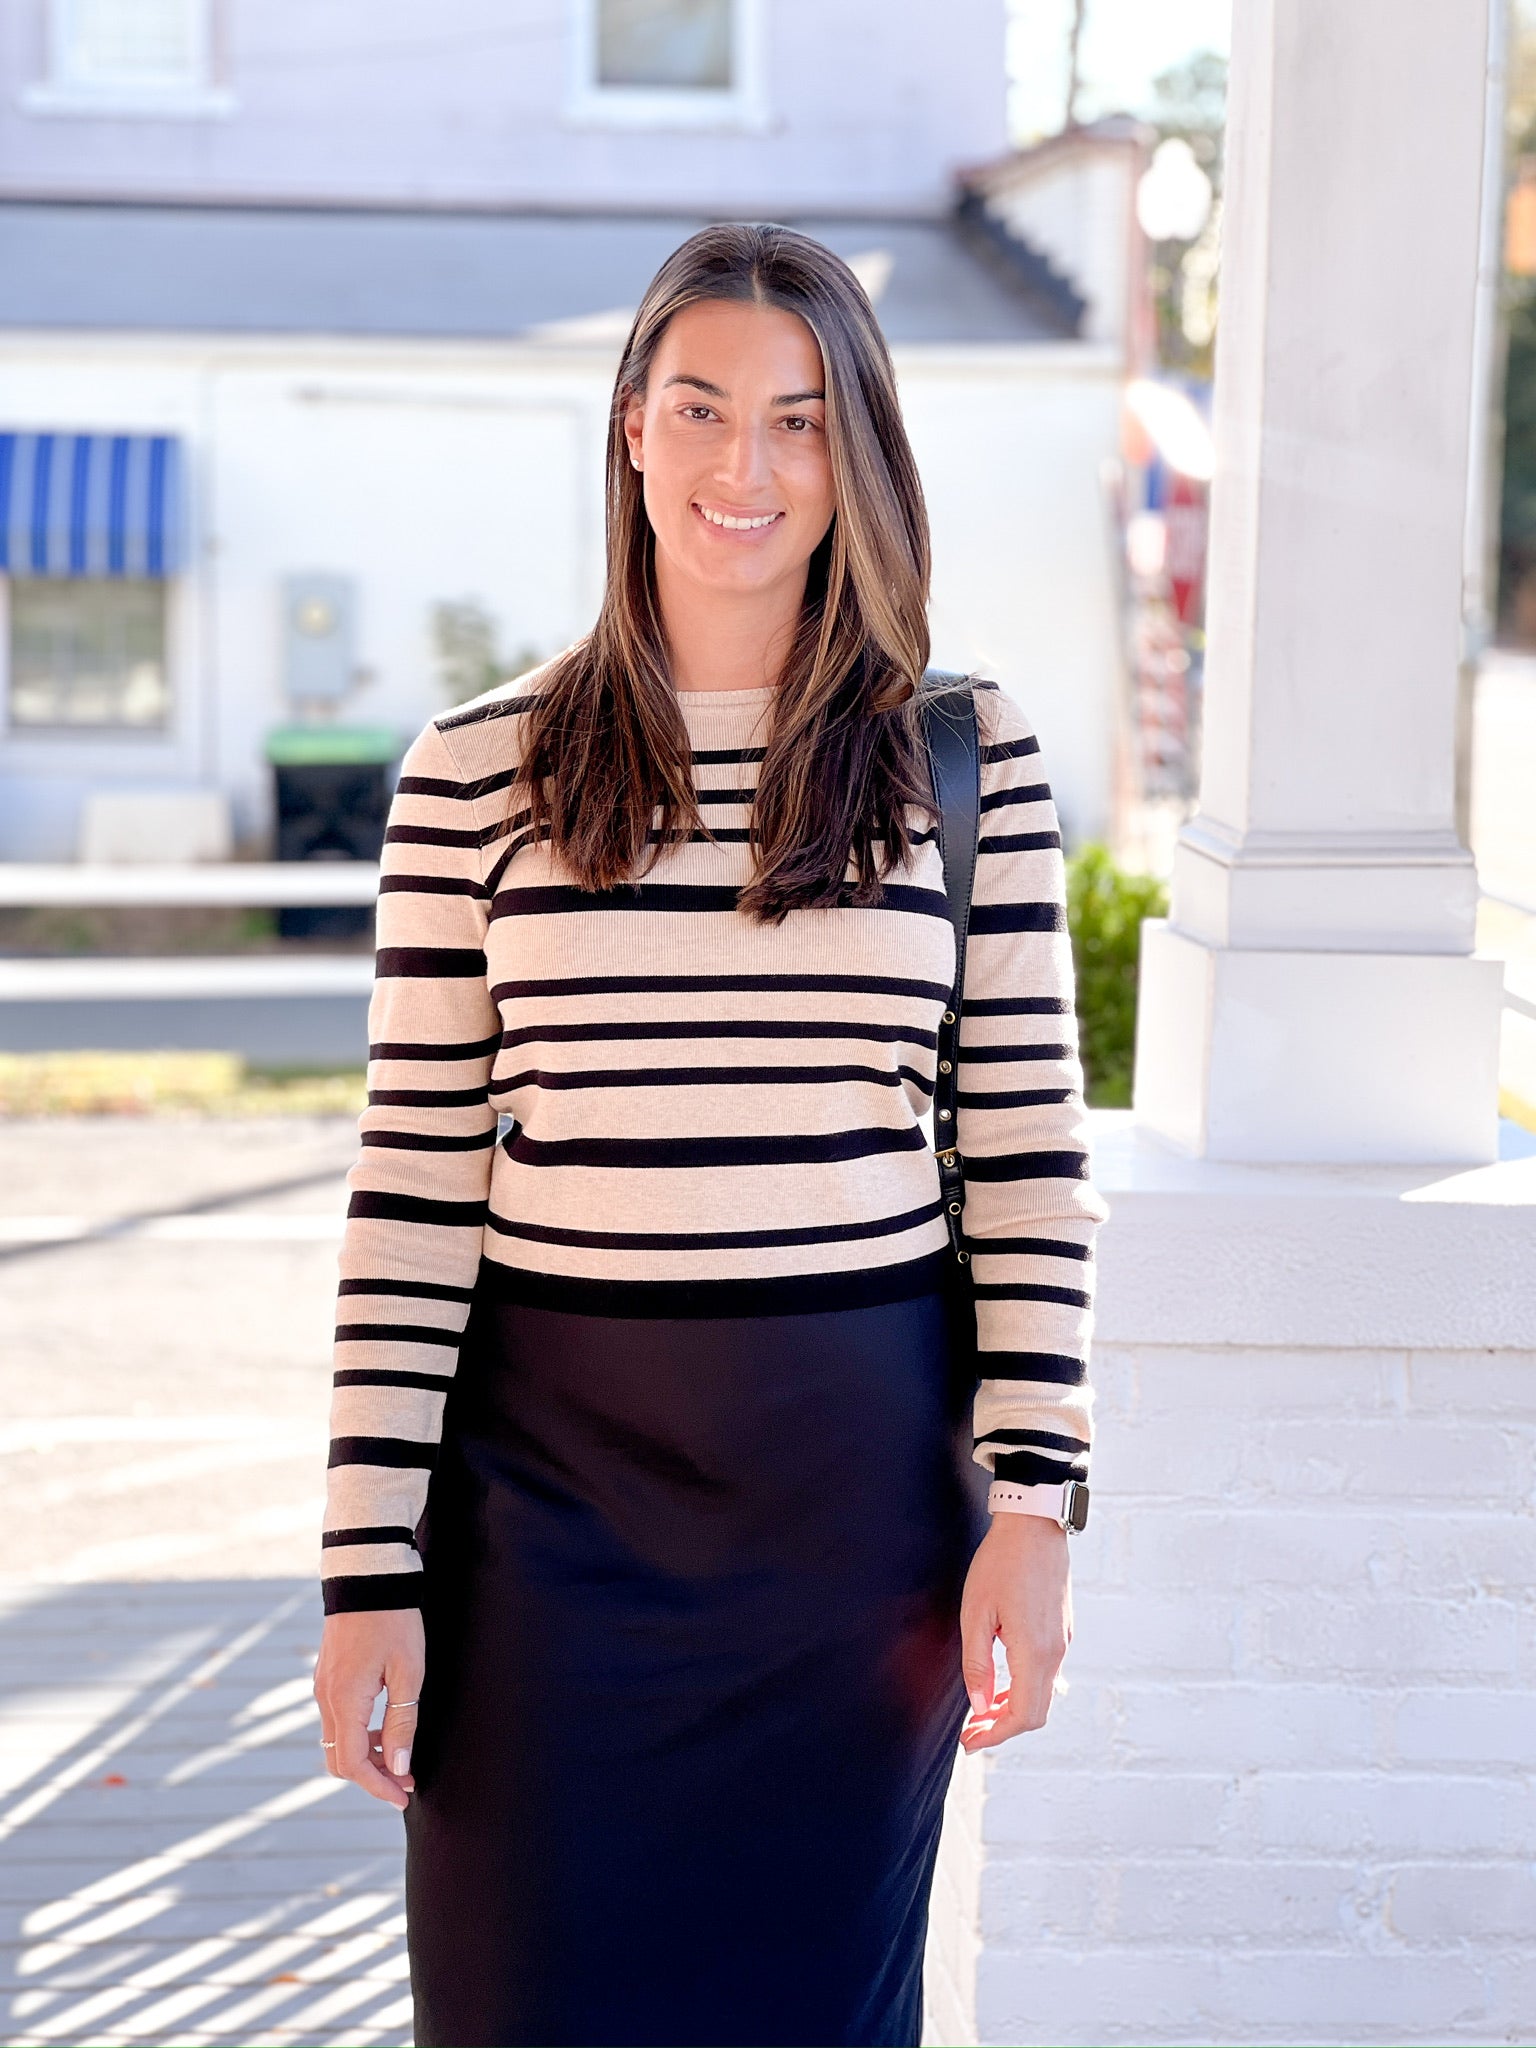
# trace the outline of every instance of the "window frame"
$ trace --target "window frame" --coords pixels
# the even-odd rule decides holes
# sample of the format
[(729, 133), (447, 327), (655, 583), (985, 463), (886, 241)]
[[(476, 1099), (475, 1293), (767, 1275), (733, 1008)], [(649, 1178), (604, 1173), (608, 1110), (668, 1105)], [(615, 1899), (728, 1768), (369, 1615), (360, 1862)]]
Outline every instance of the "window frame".
[(572, 125), (628, 129), (764, 131), (769, 125), (765, 57), (766, 0), (730, 0), (734, 82), (726, 89), (603, 85), (597, 79), (599, 35), (598, 11), (603, 0), (572, 0), (569, 77), (564, 119)]
[(16, 587), (19, 582), (54, 584), (65, 581), (84, 581), (109, 588), (127, 580), (108, 576), (67, 579), (48, 577), (24, 579), (5, 574), (3, 614), (0, 619), (5, 635), (3, 662), (4, 693), (0, 701), (0, 729), (8, 741), (23, 741), (33, 737), (65, 742), (80, 738), (111, 744), (144, 739), (164, 743), (172, 737), (176, 724), (176, 700), (173, 671), (173, 578), (159, 576), (134, 580), (153, 585), (158, 593), (160, 642), (158, 659), (164, 696), (164, 715), (152, 721), (79, 721), (67, 719), (19, 720), (14, 715), (14, 644)]
[(165, 661), (169, 706), (166, 724), (155, 727), (111, 726), (16, 725), (10, 721), (11, 577), (0, 569), (0, 787), (8, 777), (35, 782), (118, 780), (131, 784), (179, 779), (197, 772), (210, 734), (200, 692), (190, 686), (198, 675), (201, 643), (193, 576), (182, 572), (165, 579)]
[(215, 76), (221, 45), (219, 11), (223, 0), (182, 0), (191, 17), (194, 46), (193, 63), (185, 78), (93, 80), (73, 74), (70, 64), (74, 15), (80, 0), (46, 0), (46, 77), (23, 91), (20, 104), (28, 113), (193, 118), (221, 117), (236, 111), (236, 98)]

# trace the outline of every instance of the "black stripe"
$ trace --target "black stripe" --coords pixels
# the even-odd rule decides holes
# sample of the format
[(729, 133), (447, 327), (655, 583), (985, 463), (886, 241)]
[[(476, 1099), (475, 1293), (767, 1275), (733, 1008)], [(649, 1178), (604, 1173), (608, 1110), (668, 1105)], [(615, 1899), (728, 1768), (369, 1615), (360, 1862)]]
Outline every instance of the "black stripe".
[(334, 1333), (335, 1343), (366, 1342), (400, 1342), (457, 1348), (461, 1340), (461, 1332), (434, 1326), (423, 1326), (411, 1324), (367, 1323), (338, 1324)]
[(1040, 1303), (1051, 1303), (1085, 1309), (1091, 1305), (1091, 1297), (1083, 1291), (1036, 1283), (988, 1283), (974, 1282), (973, 1291), (978, 1299), (1029, 1301)]
[(990, 1092), (958, 1091), (955, 1097), (956, 1106), (995, 1110), (1062, 1104), (1070, 1100), (1073, 1090), (1065, 1088)]
[(502, 1218), (492, 1210), (486, 1221), (499, 1234), (527, 1241), (603, 1250), (685, 1252), (729, 1249), (759, 1249), (818, 1244), (843, 1243), (902, 1233), (941, 1216), (943, 1203), (936, 1200), (895, 1216), (848, 1224), (800, 1226), (775, 1229), (662, 1233), (585, 1230)]
[(1044, 783), (1004, 788), (986, 793), (981, 798), (979, 808), (982, 813), (1021, 804), (1050, 800), (1051, 794), (1049, 785)]
[(1086, 1181), (1089, 1177), (1089, 1161), (1086, 1154), (1063, 1150), (984, 1156), (966, 1155), (964, 1168), (967, 1179), (994, 1182), (1035, 1179), (1069, 1179)]
[(384, 837), (384, 844), (414, 844), (450, 848), (464, 848), (478, 850), (487, 836), (477, 828), (441, 828), (402, 823), (388, 825)]
[[(735, 912), (741, 891), (730, 885), (636, 883), (600, 891), (588, 891), (573, 885), (542, 885), (497, 892), (491, 904), (492, 919), (513, 915), (552, 915), (615, 911), (691, 914)], [(858, 906), (851, 901), (856, 885), (846, 881), (838, 891), (837, 906), (948, 917), (947, 899), (940, 890), (883, 882), (880, 902)]]
[(459, 782), (433, 777), (401, 776), (395, 787), (401, 793), (472, 802), (477, 798), (508, 788), (520, 778), (520, 767), (515, 766), (469, 781)]
[(484, 1106), (488, 1099), (488, 1089), (484, 1086), (475, 1089), (457, 1090), (417, 1090), (381, 1089), (368, 1091), (369, 1107), (415, 1107), (441, 1109)]
[(978, 840), (978, 854), (995, 854), (1056, 849), (1062, 847), (1061, 834), (1055, 830), (1039, 832), (984, 836)]
[(436, 1375), (419, 1372), (381, 1368), (343, 1368), (332, 1374), (333, 1387), (364, 1386), (397, 1387), (434, 1392), (446, 1392), (452, 1381), (452, 1374)]
[(1031, 1352), (980, 1352), (977, 1358), (977, 1370), (980, 1378), (1004, 1381), (1029, 1381), (1072, 1386), (1085, 1384), (1088, 1370), (1084, 1361), (1069, 1355)]
[(691, 751), (691, 760), (695, 766), (708, 765), (739, 764), (763, 761), (766, 755), (766, 746), (734, 749), (697, 749)]
[(868, 1128), (822, 1134), (784, 1134), (668, 1137), (627, 1139), (594, 1137), (546, 1141), (533, 1140), (521, 1131), (504, 1149), (513, 1160), (536, 1168), (593, 1166), (614, 1170), (676, 1169), (681, 1170), (825, 1163), (924, 1149), (926, 1141), (920, 1128), (899, 1129)]
[(1009, 1015), (1061, 1015), (1070, 1013), (1071, 1006), (1066, 999), (1058, 996), (1024, 996), (985, 998), (972, 998), (967, 995), (964, 1007), (966, 1017)]
[(1087, 1441), (1068, 1434), (1031, 1428), (1015, 1427), (1000, 1427), (977, 1439), (979, 1443), (1001, 1446), (1054, 1450), (1070, 1454), (1085, 1454), (1089, 1448)]
[(445, 1227), (483, 1226), (486, 1202), (450, 1202), (381, 1191), (357, 1190), (350, 1195), (347, 1217), (415, 1223)]
[(365, 1147), (430, 1152), (464, 1152), (492, 1148), (496, 1142), (496, 1132), (493, 1128), (482, 1132), (464, 1135), (447, 1133), (419, 1133), (373, 1129), (360, 1132), (360, 1144)]
[(323, 1532), (321, 1540), (322, 1549), (384, 1543), (400, 1543), (415, 1549), (414, 1532), (410, 1527), (381, 1526), (343, 1529)]
[(1055, 1042), (1018, 1045), (962, 1045), (959, 1049), (960, 1064), (996, 1064), (1063, 1059), (1072, 1057), (1072, 1048)]
[(941, 1292), (946, 1280), (951, 1255), (946, 1248), (917, 1260), (849, 1273), (829, 1273), (735, 1280), (611, 1281), (539, 1273), (486, 1260), (481, 1267), (481, 1283), (488, 1295), (524, 1305), (588, 1315), (678, 1319), (826, 1313), (911, 1299)]
[(1091, 1247), (1061, 1240), (1037, 1238), (1002, 1238), (986, 1237), (967, 1239), (974, 1256), (999, 1255), (1067, 1258), (1079, 1261), (1092, 1261), (1093, 1255)]
[(544, 692), (530, 691), (495, 700), (488, 704), (472, 706), (440, 717), (435, 721), (440, 731), (454, 730), (490, 720), (516, 716), (533, 709), (544, 702)]
[[(659, 1041), (702, 1038), (834, 1039), (845, 1038), (935, 1048), (938, 1038), (934, 1031), (900, 1025), (833, 1020), (801, 1020), (686, 1019), (636, 1023), (598, 1021), (566, 1024), (529, 1025), (506, 1031), (501, 1040), (503, 1050), (538, 1042), (559, 1043), (603, 1041)], [(492, 1092), (497, 1092), (503, 1084), (492, 1082)]]
[(756, 792), (751, 788), (721, 786), (713, 788), (698, 788), (695, 792), (696, 800), (701, 808), (709, 804), (731, 805), (750, 805)]
[(1017, 759), (1038, 753), (1038, 740), (1031, 734), (1006, 742), (997, 742), (983, 745), (981, 749), (981, 760), (986, 766), (1009, 760)]
[(487, 1038), (472, 1042), (427, 1043), (405, 1042), (377, 1042), (369, 1045), (369, 1061), (407, 1061), (440, 1062), (489, 1057), (497, 1051), (501, 1043), (501, 1034), (497, 1033)]
[(994, 1474), (998, 1479), (1021, 1485), (1048, 1484), (1058, 1485), (1070, 1478), (1085, 1480), (1087, 1476), (1087, 1458), (1065, 1461), (1026, 1451), (998, 1452), (994, 1460)]
[(372, 1295), (450, 1301), (468, 1304), (474, 1299), (472, 1289), (455, 1287), (436, 1283), (399, 1279), (358, 1277), (343, 1279), (338, 1288), (339, 1295)]
[(414, 795), (460, 800), (467, 795), (466, 786), (459, 782), (441, 778), (410, 775), (403, 775), (398, 778), (395, 788), (397, 794)]
[(478, 948), (387, 947), (377, 950), (375, 972), (378, 977), (423, 978), (468, 978), (485, 974), (485, 952)]
[(364, 1611), (380, 1611), (419, 1608), (423, 1600), (424, 1576), (420, 1571), (394, 1574), (354, 1574), (326, 1579), (321, 1583), (325, 1614)]
[(414, 893), (429, 895), (462, 896), (476, 898), (484, 896), (486, 892), (480, 881), (467, 878), (414, 873), (394, 873), (380, 876), (379, 894)]
[(530, 1070), (497, 1082), (498, 1093), (532, 1085), (552, 1091), (590, 1088), (664, 1086), (708, 1087), (715, 1085), (796, 1085), (802, 1083), (866, 1082), (883, 1086), (898, 1086), (905, 1080), (932, 1092), (922, 1076), (904, 1066), (894, 1071), (852, 1065), (804, 1066), (648, 1068), (569, 1071)]
[(907, 997), (927, 1001), (942, 1001), (951, 993), (948, 985), (900, 977), (827, 973), (817, 974), (750, 973), (746, 974), (645, 974), (595, 975), (501, 982), (491, 991), (498, 1000), (624, 993), (701, 992), (850, 993)]
[(392, 1437), (352, 1436), (331, 1439), (328, 1465), (330, 1469), (356, 1465), (408, 1470), (413, 1469), (430, 1470), (435, 1460), (437, 1445)]
[(1052, 901), (973, 905), (969, 927), (970, 935), (1016, 932), (1065, 932), (1067, 928), (1065, 907), (1062, 903)]

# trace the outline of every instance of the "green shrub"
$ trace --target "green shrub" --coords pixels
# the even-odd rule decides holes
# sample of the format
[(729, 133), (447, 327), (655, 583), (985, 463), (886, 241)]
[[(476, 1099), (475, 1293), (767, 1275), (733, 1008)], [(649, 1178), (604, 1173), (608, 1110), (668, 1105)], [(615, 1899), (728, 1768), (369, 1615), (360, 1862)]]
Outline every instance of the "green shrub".
[(1130, 874), (1118, 867), (1103, 844), (1085, 844), (1067, 861), (1067, 908), (1076, 979), (1077, 1006), (1087, 1099), (1094, 1106), (1127, 1107), (1131, 1104), (1140, 929), (1143, 918), (1166, 914), (1166, 886), (1154, 877)]

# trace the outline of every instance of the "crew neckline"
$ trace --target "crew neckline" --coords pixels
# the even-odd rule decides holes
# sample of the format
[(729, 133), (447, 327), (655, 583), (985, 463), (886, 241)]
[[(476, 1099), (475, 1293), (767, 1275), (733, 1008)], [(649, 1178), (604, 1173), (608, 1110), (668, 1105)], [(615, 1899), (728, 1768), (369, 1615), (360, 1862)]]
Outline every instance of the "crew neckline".
[(679, 703), (685, 707), (691, 704), (700, 708), (717, 708), (761, 706), (771, 701), (777, 693), (777, 684), (748, 688), (732, 688), (717, 690), (675, 690)]

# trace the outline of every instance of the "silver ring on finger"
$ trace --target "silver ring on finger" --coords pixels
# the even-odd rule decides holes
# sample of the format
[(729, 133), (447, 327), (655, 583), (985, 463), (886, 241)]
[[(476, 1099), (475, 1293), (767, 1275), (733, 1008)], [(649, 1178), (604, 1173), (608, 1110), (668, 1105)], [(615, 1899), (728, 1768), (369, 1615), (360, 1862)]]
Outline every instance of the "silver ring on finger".
[(386, 1712), (419, 1707), (419, 1698), (407, 1701), (387, 1701)]

